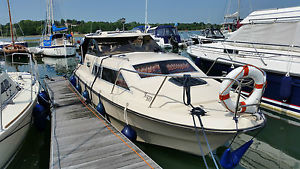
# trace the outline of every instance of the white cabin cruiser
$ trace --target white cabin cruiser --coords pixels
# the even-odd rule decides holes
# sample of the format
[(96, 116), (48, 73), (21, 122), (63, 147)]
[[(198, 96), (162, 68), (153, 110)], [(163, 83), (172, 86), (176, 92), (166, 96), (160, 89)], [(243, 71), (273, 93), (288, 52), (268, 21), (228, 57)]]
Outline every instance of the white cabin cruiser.
[(142, 32), (149, 33), (151, 36), (162, 49), (170, 49), (178, 47), (182, 47), (183, 45), (181, 38), (178, 32), (177, 28), (171, 25), (160, 25), (153, 27), (147, 26), (146, 30), (145, 31), (145, 26), (139, 26), (132, 29), (135, 30), (139, 30)]
[[(215, 43), (190, 46), (187, 51), (193, 59), (195, 59), (200, 68), (205, 72), (209, 71), (209, 75), (215, 75), (220, 76), (229, 72), (235, 67), (246, 64), (254, 65), (264, 70), (267, 74), (268, 78), (267, 80), (269, 85), (264, 93), (262, 104), (263, 107), (297, 119), (300, 119), (300, 62), (300, 43), (299, 39), (300, 33), (300, 7), (293, 7), (291, 8), (274, 9), (268, 10), (254, 11), (241, 22), (243, 26), (233, 33), (228, 40), (222, 41)], [(251, 91), (247, 90), (242, 91), (246, 95), (250, 95)]]
[(219, 29), (213, 28), (207, 28), (207, 29), (199, 31), (199, 34), (195, 34), (191, 36), (192, 41), (193, 39), (193, 44), (198, 44), (211, 43), (215, 41), (213, 40), (224, 40), (225, 38), (225, 37)]
[(37, 96), (39, 88), (39, 84), (31, 74), (26, 72), (1, 72), (0, 77), (0, 83), (1, 91), (0, 104), (1, 104), (0, 115), (0, 168), (6, 168), (15, 155), (19, 149), (31, 125), (32, 111), (37, 102)]
[[(198, 145), (197, 139), (195, 135), (195, 128), (205, 131), (211, 148), (215, 149), (228, 141), (235, 135), (237, 130), (243, 132), (260, 128), (265, 124), (265, 120), (264, 115), (257, 111), (257, 105), (254, 113), (238, 113), (238, 116), (223, 107), (219, 98), (219, 90), (221, 83), (206, 75), (198, 68), (188, 58), (174, 54), (160, 53), (157, 45), (150, 35), (137, 32), (98, 32), (98, 33), (87, 35), (82, 46), (84, 59), (83, 64), (79, 64), (77, 68), (74, 72), (76, 87), (80, 93), (80, 87), (84, 94), (95, 105), (102, 103), (113, 125), (120, 130), (127, 124), (131, 126), (136, 130), (138, 141), (167, 147), (199, 155), (201, 154)], [(194, 110), (193, 105), (206, 114), (201, 117), (203, 125), (202, 128), (198, 120), (195, 127), (191, 112)], [(209, 152), (208, 148), (202, 135), (200, 139), (203, 147), (204, 155)], [(188, 87), (184, 88), (187, 83), (186, 79), (190, 79), (190, 93)], [(230, 92), (233, 98), (237, 98), (238, 94)], [(186, 96), (181, 92), (186, 88)], [(237, 117), (238, 124), (235, 123), (234, 117)]]

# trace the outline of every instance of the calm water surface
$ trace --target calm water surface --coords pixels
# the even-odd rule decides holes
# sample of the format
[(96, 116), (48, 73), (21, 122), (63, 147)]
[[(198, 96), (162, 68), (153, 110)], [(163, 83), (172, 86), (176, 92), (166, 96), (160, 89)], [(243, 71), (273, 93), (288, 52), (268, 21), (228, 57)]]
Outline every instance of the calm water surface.
[[(267, 116), (268, 121), (266, 126), (254, 140), (254, 142), (241, 161), (239, 166), (236, 168), (300, 168), (300, 150), (299, 146), (300, 142), (300, 137), (297, 132), (300, 128), (299, 122), (283, 117), (274, 116), (271, 111), (264, 111), (270, 116)], [(21, 149), (8, 168), (11, 169), (43, 169), (48, 168), (49, 164), (50, 142), (50, 124), (49, 122), (46, 131), (41, 132), (32, 126), (25, 140)], [(192, 169), (205, 168), (204, 164), (201, 157), (162, 147), (141, 143), (136, 143), (140, 148), (162, 167), (168, 169)], [(37, 59), (40, 79), (42, 81), (46, 74), (50, 77), (58, 76), (70, 75), (81, 58), (77, 55), (76, 57), (64, 58), (43, 58)], [(7, 61), (2, 56), (1, 66), (11, 70), (25, 71), (28, 70), (28, 65), (23, 65), (11, 64), (11, 62)], [(247, 133), (239, 136), (233, 143), (232, 148), (234, 149), (251, 139), (255, 133)], [(214, 152), (218, 158), (227, 147), (225, 146), (219, 148)], [(214, 168), (212, 161), (207, 155), (207, 159), (211, 168)], [(181, 54), (187, 56), (185, 52)]]

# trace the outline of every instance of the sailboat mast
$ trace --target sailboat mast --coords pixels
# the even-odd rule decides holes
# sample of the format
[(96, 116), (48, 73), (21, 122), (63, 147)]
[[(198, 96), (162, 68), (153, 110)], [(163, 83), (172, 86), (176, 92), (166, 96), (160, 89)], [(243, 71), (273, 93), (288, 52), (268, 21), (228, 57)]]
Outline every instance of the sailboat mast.
[(145, 33), (147, 28), (148, 22), (148, 12), (147, 14), (148, 8), (148, 0), (144, 1), (146, 2), (145, 7)]
[(10, 28), (11, 34), (12, 42), (13, 46), (15, 44), (13, 34), (12, 22), (11, 15), (10, 7), (9, 0), (7, 0), (8, 8), (9, 12), (10, 24)]
[(51, 4), (51, 11), (50, 9), (51, 15), (51, 24), (53, 25), (54, 24), (54, 20), (53, 7), (53, 0), (50, 0)]

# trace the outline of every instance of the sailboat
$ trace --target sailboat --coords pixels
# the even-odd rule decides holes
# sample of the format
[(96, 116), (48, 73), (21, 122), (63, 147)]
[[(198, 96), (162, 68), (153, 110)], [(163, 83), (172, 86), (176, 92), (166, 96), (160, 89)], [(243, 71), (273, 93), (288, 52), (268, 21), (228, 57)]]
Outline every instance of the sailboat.
[(18, 53), (27, 53), (28, 51), (25, 45), (21, 45), (26, 43), (18, 43), (20, 44), (15, 43), (13, 31), (12, 21), (10, 7), (9, 0), (7, 0), (9, 15), (10, 22), (10, 26), (11, 36), (12, 40), (10, 44), (3, 45), (3, 49), (2, 47), (3, 52), (7, 54)]
[(224, 20), (225, 20), (223, 24), (222, 25), (222, 26), (221, 30), (222, 32), (226, 39), (227, 38), (236, 30), (241, 26), (240, 21), (241, 21), (240, 16), (240, 0), (238, 0), (238, 4), (237, 11), (231, 14), (227, 14), (224, 16)]
[(76, 54), (76, 48), (74, 43), (73, 42), (73, 38), (72, 34), (68, 34), (64, 32), (68, 29), (67, 27), (63, 27), (59, 28), (55, 25), (54, 21), (53, 4), (53, 0), (49, 0), (48, 2), (47, 9), (47, 17), (45, 29), (43, 33), (43, 35), (41, 39), (40, 46), (42, 55), (54, 57), (63, 57), (72, 56)]
[(37, 97), (39, 89), (39, 84), (36, 80), (35, 81), (36, 77), (33, 73), (31, 58), (31, 54), (22, 54), (30, 57), (30, 62), (31, 72), (14, 72), (0, 71), (0, 88), (1, 92), (0, 97), (0, 155), (0, 168), (6, 168), (12, 160), (19, 149), (30, 127), (31, 121), (32, 120), (31, 115), (34, 108), (37, 102)]

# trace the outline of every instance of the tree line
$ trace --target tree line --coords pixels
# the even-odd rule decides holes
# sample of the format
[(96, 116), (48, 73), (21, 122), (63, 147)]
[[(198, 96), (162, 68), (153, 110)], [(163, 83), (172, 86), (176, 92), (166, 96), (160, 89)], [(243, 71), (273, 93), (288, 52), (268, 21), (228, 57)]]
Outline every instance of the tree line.
[[(105, 22), (101, 21), (97, 22), (93, 21), (88, 21), (88, 22), (81, 20), (80, 21), (73, 19), (74, 20), (68, 19), (66, 20), (62, 19), (59, 21), (55, 21), (55, 25), (58, 27), (68, 26), (68, 31), (76, 33), (83, 34), (94, 32), (97, 30), (108, 31), (112, 31), (118, 29), (122, 31), (123, 27), (122, 18), (115, 22)], [(15, 34), (19, 36), (41, 35), (43, 31), (46, 28), (45, 21), (20, 20), (20, 22), (13, 24)], [(195, 22), (191, 23), (177, 23), (177, 29), (182, 31), (189, 30), (199, 30), (203, 29), (214, 26), (212, 27), (220, 28), (220, 25), (213, 24), (200, 22)], [(4, 25), (0, 24), (0, 36), (10, 36), (10, 24), (8, 23)], [(137, 26), (143, 25), (145, 23), (134, 22), (124, 23), (124, 30), (130, 30)], [(167, 23), (161, 24), (158, 23), (154, 24), (150, 24), (150, 26), (167, 25), (174, 25), (174, 23)]]

